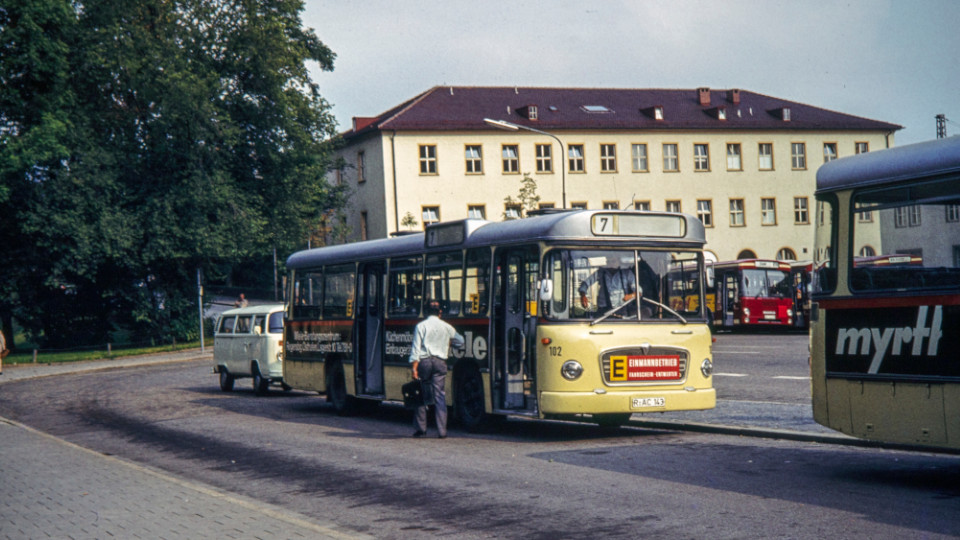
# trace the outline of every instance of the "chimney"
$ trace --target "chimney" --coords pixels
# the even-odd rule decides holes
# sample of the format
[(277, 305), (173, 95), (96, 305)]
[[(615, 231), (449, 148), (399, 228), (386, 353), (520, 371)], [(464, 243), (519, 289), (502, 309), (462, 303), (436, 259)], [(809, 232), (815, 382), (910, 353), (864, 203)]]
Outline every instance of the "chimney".
[(367, 127), (375, 123), (379, 119), (376, 117), (353, 117), (353, 131), (358, 132)]
[(701, 106), (709, 106), (711, 103), (711, 98), (710, 89), (706, 87), (702, 87), (698, 89), (699, 98), (699, 102)]
[(729, 100), (735, 105), (740, 105), (740, 89), (731, 89), (729, 92)]

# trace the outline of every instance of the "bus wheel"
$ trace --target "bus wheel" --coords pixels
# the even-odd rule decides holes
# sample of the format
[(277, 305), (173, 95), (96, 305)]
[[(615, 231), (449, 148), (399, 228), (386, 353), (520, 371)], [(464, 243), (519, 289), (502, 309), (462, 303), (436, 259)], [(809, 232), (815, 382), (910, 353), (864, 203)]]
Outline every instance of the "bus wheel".
[(607, 413), (605, 414), (596, 414), (592, 415), (594, 421), (601, 427), (619, 427), (626, 423), (631, 418), (631, 413)]
[(348, 395), (345, 381), (345, 377), (342, 365), (339, 361), (334, 361), (329, 376), (327, 383), (327, 392), (328, 398), (338, 415), (343, 416), (353, 415), (355, 408), (355, 398)]
[(267, 394), (269, 386), (269, 380), (262, 377), (261, 373), (258, 366), (254, 365), (252, 369), (252, 384), (255, 395), (260, 396)]
[(234, 385), (234, 377), (224, 368), (220, 369), (219, 375), (219, 379), (220, 387), (223, 392), (232, 392)]
[(483, 428), (487, 416), (484, 409), (484, 396), (483, 383), (479, 371), (474, 368), (468, 368), (465, 373), (456, 376), (455, 399), (456, 414), (463, 427), (469, 431), (477, 431)]

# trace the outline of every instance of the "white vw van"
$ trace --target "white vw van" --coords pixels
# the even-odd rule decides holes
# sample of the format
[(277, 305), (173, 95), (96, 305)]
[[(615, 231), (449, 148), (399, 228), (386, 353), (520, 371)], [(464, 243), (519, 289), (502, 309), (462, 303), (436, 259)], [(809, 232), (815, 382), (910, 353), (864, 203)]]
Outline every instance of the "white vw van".
[(219, 373), (221, 390), (231, 392), (236, 378), (252, 377), (254, 392), (258, 395), (264, 395), (272, 383), (281, 384), (286, 391), (290, 388), (282, 382), (282, 348), (284, 309), (284, 304), (268, 304), (232, 309), (222, 313), (215, 328), (214, 359), (214, 372)]

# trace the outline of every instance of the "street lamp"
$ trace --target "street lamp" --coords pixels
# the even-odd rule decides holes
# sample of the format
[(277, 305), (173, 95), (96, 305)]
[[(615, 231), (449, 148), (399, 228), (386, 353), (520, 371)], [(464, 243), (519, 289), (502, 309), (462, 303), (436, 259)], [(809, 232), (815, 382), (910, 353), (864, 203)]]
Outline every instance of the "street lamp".
[(565, 151), (562, 141), (555, 135), (551, 133), (534, 128), (509, 122), (502, 120), (496, 120), (488, 118), (484, 118), (485, 123), (493, 127), (504, 130), (511, 131), (526, 130), (551, 137), (557, 141), (560, 147), (561, 153), (561, 159), (560, 163), (562, 175), (562, 208), (566, 210), (566, 186), (565, 171), (566, 165), (563, 161), (566, 159), (563, 155)]

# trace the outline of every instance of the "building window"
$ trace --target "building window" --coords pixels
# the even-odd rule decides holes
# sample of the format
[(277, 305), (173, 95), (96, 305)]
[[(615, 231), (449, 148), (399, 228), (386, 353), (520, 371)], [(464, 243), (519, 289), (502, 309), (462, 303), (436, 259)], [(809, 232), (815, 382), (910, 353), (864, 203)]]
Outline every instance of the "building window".
[(552, 145), (548, 144), (538, 144), (535, 146), (536, 158), (536, 169), (538, 173), (549, 173), (553, 172), (552, 167)]
[(741, 227), (745, 225), (744, 204), (744, 199), (730, 199), (729, 203), (730, 215), (730, 226), (735, 227)]
[(469, 205), (468, 208), (468, 218), (475, 219), (485, 219), (485, 205)]
[(482, 174), (483, 170), (482, 165), (482, 149), (480, 145), (465, 145), (465, 156), (466, 174)]
[(713, 227), (712, 216), (712, 201), (708, 200), (697, 200), (697, 216), (701, 221), (705, 227)]
[(921, 225), (920, 205), (911, 205), (907, 206), (898, 207), (894, 209), (895, 224), (895, 228), (914, 227), (920, 226)]
[(357, 179), (358, 183), (363, 183), (366, 181), (365, 174), (364, 159), (365, 155), (362, 151), (357, 153)]
[(587, 209), (587, 202), (572, 202), (570, 205), (571, 209), (579, 210), (586, 209)]
[(872, 214), (872, 210), (864, 210), (860, 203), (856, 203), (855, 205), (858, 222), (863, 223), (868, 223), (873, 221)]
[(741, 146), (739, 143), (731, 143), (727, 145), (727, 170), (742, 171)]
[(836, 143), (824, 143), (823, 149), (823, 153), (824, 163), (832, 161), (838, 158), (837, 145)]
[(796, 254), (792, 249), (788, 248), (782, 248), (777, 252), (776, 259), (782, 261), (796, 261)]
[(650, 201), (640, 201), (638, 200), (633, 203), (634, 210), (641, 211), (650, 211)]
[(663, 144), (663, 171), (679, 171), (678, 160), (678, 148), (677, 144)]
[(522, 206), (518, 203), (506, 203), (505, 206), (504, 219), (518, 219), (522, 217)]
[(953, 204), (955, 205), (946, 205), (946, 216), (945, 218), (947, 222), (960, 222), (960, 205)]
[(760, 170), (773, 170), (774, 167), (773, 162), (773, 147), (772, 143), (759, 143), (758, 147), (759, 159), (759, 163), (758, 165)]
[(954, 245), (953, 248), (953, 268), (960, 268), (960, 246)]
[(440, 210), (439, 206), (422, 206), (422, 220), (424, 228), (428, 225), (439, 222), (440, 220)]
[(864, 257), (871, 257), (876, 255), (876, 252), (872, 246), (866, 245), (861, 248), (859, 252), (859, 256)]
[(805, 170), (806, 166), (805, 143), (791, 143), (791, 160), (793, 170)]
[(437, 150), (435, 145), (420, 145), (419, 150), (419, 157), (420, 175), (433, 175), (437, 174)]
[(794, 197), (794, 204), (795, 224), (809, 224), (808, 197)]
[(677, 200), (667, 200), (665, 204), (667, 212), (677, 212), (677, 213), (681, 212), (681, 201)]
[(549, 202), (547, 203), (540, 203), (538, 204), (538, 208), (542, 210), (545, 209), (551, 209), (555, 208), (555, 203)]
[(603, 209), (610, 210), (615, 210), (619, 209), (619, 203), (616, 201), (607, 201), (603, 202)]
[(855, 154), (860, 154), (869, 152), (869, 142), (855, 142)]
[(616, 157), (616, 144), (600, 144), (601, 168), (601, 172), (617, 172)]
[(528, 108), (528, 119), (531, 120), (538, 120), (538, 107), (535, 105), (530, 105)]
[(632, 156), (632, 168), (634, 172), (647, 172), (648, 170), (647, 144), (632, 144), (631, 150)]
[(368, 240), (368, 212), (362, 210), (360, 217), (360, 240)]
[(694, 144), (694, 171), (710, 171), (709, 160), (709, 148), (708, 144)]
[(518, 145), (502, 145), (502, 151), (503, 173), (508, 174), (519, 174), (519, 160)]
[(765, 226), (770, 225), (776, 225), (777, 221), (776, 214), (775, 198), (761, 198), (761, 224)]
[(581, 173), (585, 172), (584, 159), (584, 148), (582, 144), (572, 144), (568, 146), (568, 155), (569, 171), (572, 172)]

